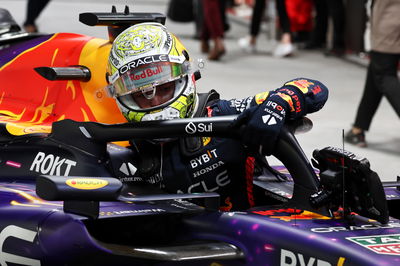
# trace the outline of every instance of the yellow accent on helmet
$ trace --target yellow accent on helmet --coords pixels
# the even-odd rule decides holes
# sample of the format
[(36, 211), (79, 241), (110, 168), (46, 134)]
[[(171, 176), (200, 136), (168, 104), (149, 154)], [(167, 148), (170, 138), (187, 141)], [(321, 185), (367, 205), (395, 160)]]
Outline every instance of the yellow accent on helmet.
[[(140, 23), (130, 27), (117, 36), (112, 45), (109, 57), (107, 71), (110, 83), (109, 88), (110, 94), (115, 98), (120, 109), (127, 120), (134, 122), (146, 120), (170, 119), (191, 117), (194, 109), (196, 91), (194, 82), (192, 77), (193, 73), (189, 60), (189, 56), (184, 46), (176, 36), (168, 31), (165, 26), (158, 23)], [(135, 97), (123, 97), (132, 93), (140, 93), (154, 88), (154, 90), (163, 83), (176, 81), (174, 95), (170, 100), (157, 106), (145, 109), (140, 107), (136, 102)]]

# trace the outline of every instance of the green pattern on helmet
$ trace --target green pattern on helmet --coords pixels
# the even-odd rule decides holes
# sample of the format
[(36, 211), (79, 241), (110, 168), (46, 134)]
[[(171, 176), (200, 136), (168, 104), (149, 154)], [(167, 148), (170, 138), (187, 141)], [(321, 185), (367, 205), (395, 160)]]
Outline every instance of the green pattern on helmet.
[(192, 100), (194, 99), (193, 94), (187, 95), (189, 96), (182, 95), (174, 102), (170, 105), (172, 107), (180, 111), (180, 118), (186, 118), (191, 116), (191, 112), (194, 101)]
[[(168, 60), (171, 64), (172, 77), (177, 78), (186, 78), (188, 82), (185, 87), (176, 93), (171, 101), (168, 105), (159, 106), (143, 111), (135, 105), (137, 103), (123, 103), (122, 94), (116, 94), (117, 90), (114, 90), (113, 96), (117, 98), (121, 97), (121, 102), (118, 106), (127, 120), (133, 122), (139, 122), (143, 120), (164, 119), (187, 118), (191, 116), (194, 109), (196, 99), (195, 95), (196, 91), (195, 84), (191, 77), (190, 61), (185, 60), (185, 53), (186, 49), (177, 37), (166, 29), (163, 25), (155, 23), (141, 23), (130, 27), (120, 34), (114, 41), (110, 54), (108, 64), (108, 73), (111, 78), (111, 85), (115, 88), (131, 88), (130, 85), (123, 81), (123, 74), (127, 72), (121, 72), (121, 68), (128, 66), (133, 69), (150, 62), (149, 58), (158, 58), (162, 56)], [(156, 110), (154, 108), (162, 108)]]
[(155, 47), (159, 47), (163, 39), (163, 33), (165, 36), (165, 32), (158, 27), (153, 25), (143, 24), (145, 25), (137, 25), (136, 27), (132, 27), (122, 33), (114, 40), (113, 45), (114, 50), (116, 55), (121, 58), (128, 56), (132, 56), (152, 50)]
[(140, 122), (144, 116), (145, 114), (146, 116), (146, 112), (137, 112), (129, 111), (126, 113), (127, 112), (123, 113), (123, 114), (126, 119), (131, 122)]
[(171, 71), (172, 69), (172, 72), (173, 76), (177, 76), (181, 74), (184, 71), (182, 70), (183, 66), (181, 65), (173, 65)]
[(187, 97), (187, 113), (185, 117), (188, 118), (188, 117), (192, 117), (193, 113), (194, 106), (196, 106), (196, 101), (195, 92), (190, 94)]

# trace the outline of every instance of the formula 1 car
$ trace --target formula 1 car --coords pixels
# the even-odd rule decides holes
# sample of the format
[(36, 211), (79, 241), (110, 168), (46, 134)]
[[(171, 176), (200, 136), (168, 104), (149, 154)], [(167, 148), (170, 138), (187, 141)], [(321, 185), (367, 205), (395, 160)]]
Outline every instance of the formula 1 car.
[(106, 86), (105, 64), (111, 42), (121, 29), (138, 22), (150, 21), (165, 22), (163, 14), (121, 12), (80, 14), (80, 20), (86, 24), (108, 26), (110, 39), (105, 40), (74, 34), (60, 33), (48, 35), (23, 33), (6, 10), (0, 10), (0, 265), (265, 265), (400, 265), (400, 217), (398, 205), (400, 182), (382, 183), (376, 173), (370, 169), (368, 160), (338, 148), (328, 147), (314, 151), (312, 163), (307, 159), (294, 135), (297, 129), (310, 127), (310, 120), (306, 119), (290, 122), (283, 128), (273, 155), (282, 162), (282, 166), (266, 166), (253, 182), (254, 193), (257, 206), (248, 210), (224, 212), (219, 210), (219, 197), (217, 193), (168, 194), (156, 188), (144, 185), (133, 186), (128, 182), (137, 178), (131, 150), (125, 146), (126, 140), (200, 136), (237, 138), (241, 129), (234, 126), (235, 116), (145, 122), (137, 124), (125, 123), (114, 102), (106, 97), (102, 88)]

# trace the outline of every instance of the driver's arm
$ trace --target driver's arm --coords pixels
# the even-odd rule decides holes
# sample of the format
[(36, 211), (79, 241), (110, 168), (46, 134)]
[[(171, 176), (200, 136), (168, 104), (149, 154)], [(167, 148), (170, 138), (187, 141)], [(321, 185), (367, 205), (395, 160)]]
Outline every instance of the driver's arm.
[(271, 95), (278, 93), (280, 97), (287, 102), (290, 108), (290, 118), (294, 119), (300, 117), (304, 116), (309, 113), (315, 112), (322, 108), (328, 97), (328, 89), (320, 81), (304, 78), (297, 78), (287, 82), (281, 87), (274, 90), (262, 92), (255, 95), (240, 99), (224, 100), (218, 101), (209, 107), (212, 114), (212, 116), (225, 115), (239, 114), (250, 108), (259, 106)]
[(328, 97), (328, 90), (326, 86), (319, 81), (305, 78), (297, 78), (287, 82), (280, 88), (258, 94), (252, 97), (245, 98), (241, 100), (220, 101), (211, 106), (213, 116), (217, 115), (240, 114), (237, 120), (237, 125), (245, 125), (243, 133), (243, 143), (247, 146), (254, 152), (258, 152), (260, 145), (263, 147), (262, 153), (266, 155), (271, 154), (279, 132), (286, 119), (296, 119), (317, 111), (323, 107)]

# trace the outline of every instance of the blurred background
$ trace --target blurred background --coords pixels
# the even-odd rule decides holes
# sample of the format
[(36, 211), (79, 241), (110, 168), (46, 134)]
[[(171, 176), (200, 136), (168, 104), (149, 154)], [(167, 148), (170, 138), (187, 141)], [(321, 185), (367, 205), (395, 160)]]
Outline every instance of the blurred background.
[[(225, 1), (226, 25), (223, 38), (225, 53), (216, 60), (211, 60), (208, 55), (201, 52), (201, 40), (196, 19), (186, 22), (178, 22), (167, 18), (166, 26), (180, 38), (188, 50), (192, 58), (199, 59), (205, 64), (201, 69), (202, 77), (197, 83), (199, 92), (205, 92), (211, 89), (217, 90), (223, 99), (240, 98), (279, 87), (286, 81), (298, 77), (305, 77), (322, 81), (330, 90), (330, 97), (324, 108), (317, 113), (308, 115), (315, 125), (311, 131), (297, 136), (306, 154), (310, 158), (313, 150), (331, 146), (342, 147), (358, 155), (369, 159), (371, 166), (384, 181), (393, 181), (400, 173), (400, 121), (395, 113), (384, 97), (367, 134), (368, 147), (362, 148), (342, 142), (343, 131), (348, 131), (353, 123), (364, 87), (368, 61), (368, 1), (360, 0), (345, 1), (341, 16), (345, 18), (343, 50), (334, 50), (335, 23), (332, 18), (328, 18), (326, 42), (315, 47), (310, 44), (317, 15), (313, 1), (310, 0), (310, 6), (304, 10), (296, 6), (292, 7), (292, 16), (301, 15), (305, 17), (304, 25), (299, 22), (292, 32), (291, 44), (293, 48), (288, 55), (275, 55), (277, 47), (281, 42), (282, 33), (275, 2), (270, 0), (266, 2), (255, 49), (247, 49), (239, 44), (239, 39), (248, 37), (252, 14), (253, 0), (241, 0), (239, 1)], [(34, 23), (38, 30), (45, 33), (64, 32), (72, 32), (107, 39), (107, 29), (102, 27), (90, 27), (78, 22), (79, 13), (88, 12), (108, 12), (114, 4), (121, 13), (127, 4), (132, 12), (154, 12), (167, 13), (171, 0), (50, 0)], [(27, 0), (0, 0), (0, 7), (8, 9), (21, 26), (26, 20)]]

